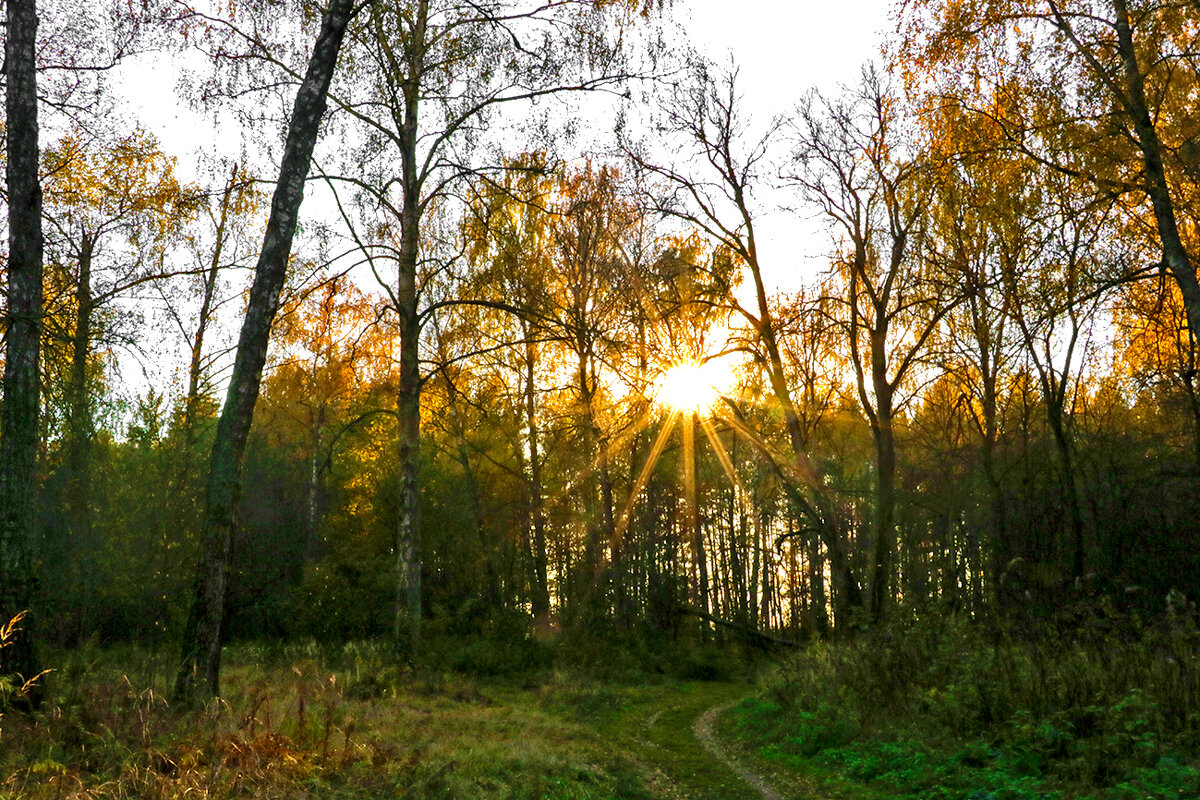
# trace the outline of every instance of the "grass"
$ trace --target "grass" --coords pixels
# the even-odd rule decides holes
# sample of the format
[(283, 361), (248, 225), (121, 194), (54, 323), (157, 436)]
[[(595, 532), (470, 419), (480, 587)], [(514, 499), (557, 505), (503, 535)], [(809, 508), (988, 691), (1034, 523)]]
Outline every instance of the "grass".
[(331, 651), (312, 646), (228, 648), (222, 698), (197, 711), (177, 712), (163, 700), (174, 659), (134, 648), (90, 649), (56, 655), (43, 709), (28, 715), (9, 714), (0, 733), (0, 796), (6, 800), (141, 798), (152, 800), (211, 798), (532, 798), (558, 800), (661, 797), (728, 798), (753, 797), (729, 771), (708, 757), (692, 738), (691, 724), (703, 709), (747, 694), (750, 685), (668, 681), (643, 686), (606, 684), (548, 670), (536, 685), (475, 681), (451, 674), (421, 674), (395, 666), (383, 647), (360, 643)]
[[(173, 656), (132, 648), (87, 648), (54, 656), (43, 708), (28, 716), (9, 712), (0, 731), (0, 800), (244, 798), (500, 798), (549, 800), (682, 798), (740, 800), (758, 795), (696, 742), (691, 726), (707, 708), (737, 702), (717, 723), (723, 740), (745, 764), (789, 797), (823, 800), (1174, 800), (1200, 797), (1200, 637), (1193, 614), (1144, 622), (1113, 613), (1073, 629), (1057, 620), (1055, 631), (1021, 636), (948, 617), (912, 618), (846, 643), (811, 645), (758, 682), (684, 680), (731, 672), (729, 664), (697, 652), (676, 658), (676, 678), (636, 671), (636, 661), (592, 652), (583, 663), (607, 662), (608, 680), (580, 668), (524, 668), (528, 653), (496, 654), (476, 642), (419, 671), (398, 665), (384, 646), (362, 643), (331, 649), (309, 644), (241, 645), (227, 649), (222, 698), (197, 711), (176, 712), (162, 699), (175, 665)], [(472, 679), (460, 668), (483, 664)]]
[(951, 617), (912, 619), (846, 643), (812, 645), (765, 679), (758, 694), (742, 702), (724, 719), (726, 734), (742, 743), (746, 755), (785, 785), (806, 785), (810, 796), (828, 798), (911, 798), (919, 800), (1160, 800), (1200, 797), (1200, 638), (1193, 613), (1145, 621), (1101, 603), (1086, 612), (1068, 608), (1034, 636), (975, 625)]

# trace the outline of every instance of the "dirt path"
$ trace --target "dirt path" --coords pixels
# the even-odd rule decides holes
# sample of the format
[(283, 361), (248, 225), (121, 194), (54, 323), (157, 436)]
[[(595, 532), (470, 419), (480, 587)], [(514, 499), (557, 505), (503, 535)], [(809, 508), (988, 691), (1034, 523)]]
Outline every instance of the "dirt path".
[(725, 750), (718, 741), (713, 730), (714, 722), (719, 715), (735, 703), (729, 702), (708, 709), (697, 718), (693, 726), (693, 732), (708, 752), (724, 764), (745, 782), (759, 792), (765, 800), (783, 800), (783, 796), (771, 787), (762, 777), (746, 768)]

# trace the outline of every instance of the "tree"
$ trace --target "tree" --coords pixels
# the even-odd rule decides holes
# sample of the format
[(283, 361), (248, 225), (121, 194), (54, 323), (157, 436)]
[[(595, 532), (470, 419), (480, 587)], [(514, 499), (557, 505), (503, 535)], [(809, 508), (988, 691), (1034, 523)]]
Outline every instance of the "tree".
[(990, 498), (989, 519), (991, 562), (988, 566), (992, 578), (997, 578), (1015, 555), (1007, 524), (1009, 513), (1002, 485), (1000, 455), (1005, 387), (1019, 344), (1013, 320), (1013, 295), (1006, 290), (1005, 275), (1017, 272), (1039, 247), (1039, 188), (1030, 179), (1025, 159), (1002, 147), (1003, 133), (986, 119), (949, 105), (923, 120), (934, 162), (940, 165), (934, 181), (924, 257), (956, 286), (953, 291), (961, 301), (950, 311), (939, 334), (942, 368), (960, 389), (962, 400), (954, 403), (965, 410), (979, 439), (981, 467)]
[(1085, 558), (1084, 525), (1073, 440), (1072, 420), (1082, 376), (1071, 373), (1084, 368), (1091, 348), (1099, 294), (1094, 290), (1102, 276), (1100, 265), (1125, 262), (1118, 254), (1119, 245), (1107, 243), (1109, 205), (1080, 204), (1076, 179), (1051, 173), (1043, 190), (1046, 207), (1042, 217), (1045, 227), (1037, 249), (1025, 263), (1018, 263), (1004, 273), (1005, 289), (1027, 355), (1037, 376), (1059, 463), (1063, 505), (1066, 509), (1071, 557), (1071, 575), (1076, 578), (1084, 576)]
[[(664, 191), (653, 200), (656, 209), (694, 226), (730, 255), (714, 261), (709, 278), (716, 289), (715, 300), (739, 315), (753, 331), (757, 359), (766, 374), (772, 398), (782, 413), (790, 451), (790, 463), (780, 464), (769, 450), (763, 452), (781, 472), (788, 473), (783, 485), (826, 546), (838, 592), (835, 608), (839, 623), (845, 622), (847, 609), (862, 606), (861, 585), (854, 574), (838, 524), (836, 500), (829, 495), (810, 458), (808, 443), (787, 379), (778, 339), (778, 326), (764, 280), (755, 235), (754, 189), (763, 176), (768, 145), (783, 123), (774, 119), (759, 139), (748, 139), (747, 123), (737, 90), (737, 71), (719, 72), (713, 65), (694, 60), (685, 79), (665, 105), (662, 128), (686, 148), (681, 158), (692, 160), (676, 167), (626, 142), (626, 154), (641, 171), (660, 180)], [(753, 305), (743, 305), (734, 294), (731, 277), (744, 268), (754, 285)], [(759, 444), (764, 440), (756, 436), (750, 440)]]
[[(541, 386), (549, 336), (545, 331), (536, 299), (545, 297), (552, 270), (549, 242), (549, 206), (553, 182), (543, 154), (525, 154), (512, 161), (499, 180), (485, 176), (474, 183), (463, 229), (471, 277), (467, 295), (488, 304), (461, 308), (462, 326), (487, 337), (474, 348), (510, 353), (516, 358), (510, 367), (518, 384), (519, 412), (526, 434), (513, 442), (513, 449), (523, 473), (526, 491), (528, 576), (531, 611), (536, 620), (547, 621), (551, 606), (544, 471), (548, 409)], [(503, 307), (519, 297), (518, 313), (511, 313)]]
[[(180, 474), (186, 477), (196, 443), (202, 407), (211, 388), (210, 370), (215, 356), (205, 350), (212, 345), (209, 334), (220, 308), (232, 297), (222, 292), (222, 271), (245, 261), (251, 255), (249, 231), (253, 217), (258, 213), (261, 197), (241, 163), (232, 163), (221, 191), (203, 198), (201, 215), (211, 227), (211, 241), (199, 233), (188, 236), (188, 247), (198, 268), (197, 273), (189, 276), (191, 294), (199, 300), (194, 326), (184, 318), (182, 304), (159, 287), (168, 314), (189, 346), (187, 380), (180, 425), (184, 435), (184, 455)], [(216, 208), (211, 205), (215, 196)]]
[(92, 529), (91, 445), (94, 435), (95, 345), (117, 340), (122, 313), (111, 310), (134, 289), (165, 278), (168, 252), (187, 226), (194, 210), (193, 189), (176, 181), (173, 160), (162, 153), (153, 137), (138, 129), (109, 143), (76, 129), (47, 150), (46, 213), (53, 231), (49, 244), (60, 295), (47, 297), (47, 335), (65, 342), (69, 354), (62, 389), (65, 407), (64, 458), (58, 476), (70, 522), (69, 549), (82, 554), (80, 566), (83, 592), (91, 593), (95, 571), (89, 567), (97, 548)]
[(220, 660), (241, 463), (261, 382), (270, 334), (287, 271), (310, 162), (326, 104), (326, 99), (347, 27), (357, 10), (353, 0), (332, 0), (323, 15), (319, 33), (295, 101), (270, 212), (241, 333), (230, 384), (218, 424), (210, 462), (203, 521), (202, 549), (196, 576), (194, 598), (183, 639), (181, 661), (172, 698), (179, 704), (219, 694)]
[(463, 5), (442, 0), (417, 0), (413, 2), (376, 2), (354, 45), (356, 71), (378, 103), (355, 103), (347, 93), (339, 107), (362, 128), (362, 146), (353, 155), (353, 170), (327, 179), (352, 186), (358, 194), (363, 226), (352, 225), (352, 236), (378, 273), (379, 262), (391, 263), (396, 278), (385, 283), (395, 313), (401, 346), (397, 397), (398, 449), (401, 469), (395, 549), (397, 585), (394, 634), (398, 646), (413, 650), (418, 646), (423, 605), (419, 515), (419, 482), (423, 328), (439, 308), (458, 301), (452, 297), (432, 298), (439, 278), (443, 281), (458, 252), (433, 235), (432, 213), (446, 208), (451, 190), (467, 177), (498, 167), (495, 161), (478, 164), (478, 151), (486, 145), (485, 130), (503, 121), (501, 109), (567, 93), (611, 89), (627, 78), (619, 36), (613, 37), (611, 7), (617, 10), (616, 28), (625, 26), (632, 10), (649, 11), (649, 4), (572, 0), (559, 3), (488, 2)]
[(315, 290), (292, 299), (282, 311), (276, 339), (286, 355), (270, 380), (270, 414), (263, 426), (279, 439), (289, 436), (298, 442), (305, 479), (303, 520), (306, 534), (300, 550), (306, 558), (314, 558), (323, 547), (320, 527), (321, 509), (325, 498), (324, 477), (329, 470), (340, 440), (351, 428), (383, 410), (359, 404), (375, 400), (375, 387), (385, 386), (390, 378), (391, 342), (386, 338), (387, 330), (375, 323), (383, 310), (377, 307), (377, 299), (362, 294), (345, 275), (334, 274), (321, 281)]
[[(5, 624), (27, 610), (35, 587), (33, 544), (36, 508), (36, 474), (40, 389), (39, 355), (41, 331), (43, 253), (42, 192), (39, 180), (38, 118), (35, 57), (38, 20), (36, 0), (9, 0), (6, 9), (7, 33), (5, 56), (7, 143), (6, 179), (8, 191), (9, 247), (7, 266), (6, 352), (2, 404), (0, 408), (0, 616)], [(37, 674), (30, 633), (22, 627), (0, 652), (0, 676), (18, 675), (18, 686)]]
[(1006, 144), (1039, 165), (1085, 180), (1101, 197), (1136, 196), (1153, 221), (1163, 264), (1176, 283), (1192, 330), (1200, 330), (1200, 287), (1193, 258), (1180, 232), (1179, 201), (1195, 178), (1197, 121), (1192, 108), (1200, 74), (1200, 34), (1194, 4), (1157, 0), (1138, 4), (1131, 13), (1127, 0), (991, 0), (969, 4), (936, 0), (922, 0), (907, 7), (897, 56), (914, 86), (929, 94), (933, 105), (951, 101), (993, 120), (1004, 133)]
[(876, 487), (870, 609), (873, 619), (882, 620), (887, 602), (895, 547), (896, 477), (895, 417), (907, 400), (903, 387), (927, 355), (930, 339), (953, 304), (943, 281), (923, 270), (920, 255), (929, 199), (929, 184), (921, 178), (930, 165), (904, 154), (903, 143), (896, 139), (903, 122), (895, 98), (875, 69), (865, 70), (861, 84), (848, 101), (829, 102), (812, 95), (802, 107), (797, 125), (796, 175), (791, 176), (809, 201), (822, 210), (839, 241), (834, 266), (843, 286), (843, 316), (860, 407), (868, 420), (875, 446)]

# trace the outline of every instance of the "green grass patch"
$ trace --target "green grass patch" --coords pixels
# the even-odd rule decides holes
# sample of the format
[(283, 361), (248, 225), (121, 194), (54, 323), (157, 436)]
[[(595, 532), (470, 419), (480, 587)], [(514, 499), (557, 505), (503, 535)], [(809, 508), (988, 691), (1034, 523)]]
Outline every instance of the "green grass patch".
[(1154, 626), (1092, 616), (1086, 629), (1019, 638), (949, 618), (906, 623), (841, 644), (813, 644), (763, 680), (759, 693), (732, 709), (723, 722), (728, 735), (781, 783), (804, 781), (819, 798), (877, 797), (946, 800), (1173, 800), (1200, 797), (1200, 638), (1193, 620), (1175, 617)]

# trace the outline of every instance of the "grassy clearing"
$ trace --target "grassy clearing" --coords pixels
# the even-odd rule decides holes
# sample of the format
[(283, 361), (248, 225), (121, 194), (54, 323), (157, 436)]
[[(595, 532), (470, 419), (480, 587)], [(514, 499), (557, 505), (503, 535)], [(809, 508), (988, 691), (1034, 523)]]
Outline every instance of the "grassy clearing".
[(147, 798), (479, 798), (736, 798), (753, 796), (727, 769), (713, 761), (692, 739), (691, 722), (706, 707), (747, 694), (748, 684), (667, 682), (646, 686), (606, 685), (547, 670), (536, 686), (484, 683), (446, 675), (420, 675), (393, 665), (384, 648), (354, 644), (332, 653), (309, 647), (229, 649), (222, 698), (195, 712), (174, 712), (163, 700), (174, 659), (128, 648), (63, 653), (55, 661), (46, 707), (32, 716), (10, 715), (0, 720), (0, 798)]
[(925, 800), (1158, 800), (1200, 797), (1200, 639), (1193, 619), (1180, 617), (1146, 622), (1110, 611), (1103, 616), (1092, 615), (1081, 628), (1062, 624), (1062, 618), (1035, 637), (1016, 637), (946, 618), (907, 624), (842, 645), (813, 645), (766, 679), (758, 696), (744, 701), (724, 718), (725, 731), (781, 783), (806, 786), (811, 795), (828, 798), (917, 798)]

